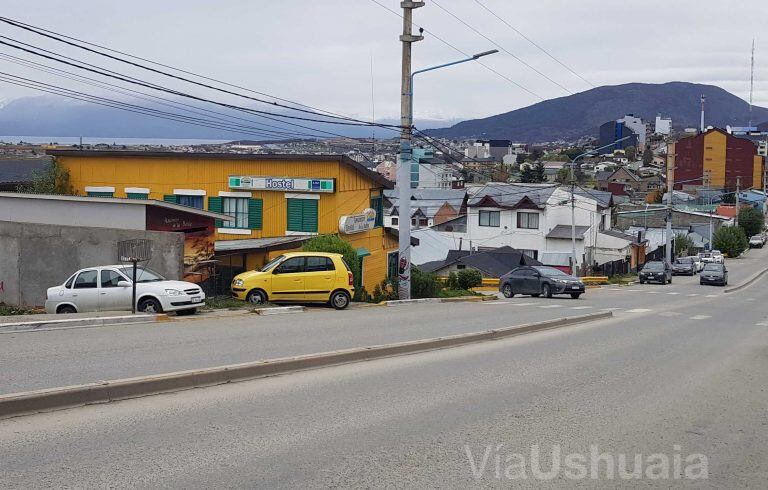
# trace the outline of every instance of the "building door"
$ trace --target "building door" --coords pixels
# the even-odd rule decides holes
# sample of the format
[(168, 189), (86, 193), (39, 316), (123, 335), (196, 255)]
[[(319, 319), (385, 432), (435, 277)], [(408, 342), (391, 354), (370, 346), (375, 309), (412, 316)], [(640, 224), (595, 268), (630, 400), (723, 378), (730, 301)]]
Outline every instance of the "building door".
[(270, 298), (276, 300), (289, 301), (300, 301), (305, 299), (305, 282), (304, 278), (305, 264), (305, 256), (288, 258), (274, 269), (272, 276), (272, 285)]

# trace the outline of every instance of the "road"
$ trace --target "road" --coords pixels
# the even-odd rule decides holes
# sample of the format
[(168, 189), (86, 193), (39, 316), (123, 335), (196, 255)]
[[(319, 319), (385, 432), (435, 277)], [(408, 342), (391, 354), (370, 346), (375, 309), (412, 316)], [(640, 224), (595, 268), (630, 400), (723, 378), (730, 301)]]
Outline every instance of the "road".
[[(398, 307), (368, 307), (339, 312), (325, 307), (309, 307), (308, 313), (280, 316), (247, 316), (235, 318), (198, 318), (167, 323), (5, 334), (0, 334), (0, 394), (206, 367), (448, 335), (504, 327), (553, 318), (610, 310), (618, 317), (678, 314), (664, 310), (682, 305), (692, 307), (714, 301), (728, 301), (719, 287), (699, 286), (697, 277), (676, 276), (671, 286), (644, 285), (591, 289), (578, 301), (565, 296), (550, 299), (525, 297), (482, 303), (448, 303), (413, 305)], [(760, 265), (768, 256), (768, 250), (752, 250), (745, 258), (729, 261), (731, 285), (740, 282), (765, 265)]]
[[(740, 293), (724, 296), (715, 288), (700, 288), (676, 277), (674, 285), (605, 289), (583, 301), (515, 299), (510, 303), (460, 305), (473, 315), (493, 315), (507, 322), (523, 311), (562, 313), (572, 305), (621, 308), (614, 319), (481, 344), (298, 373), (216, 387), (0, 421), (0, 475), (3, 487), (227, 487), (305, 488), (328, 487), (482, 487), (537, 486), (530, 455), (538, 446), (545, 470), (549, 468), (552, 448), (590, 460), (591, 445), (618, 464), (618, 454), (627, 455), (631, 473), (635, 454), (640, 455), (641, 480), (608, 479), (606, 458), (595, 470), (596, 480), (572, 481), (559, 472), (548, 484), (555, 487), (587, 486), (610, 487), (650, 485), (725, 488), (764, 487), (768, 472), (768, 279), (762, 279)], [(651, 453), (662, 453), (672, 461), (700, 453), (707, 460), (707, 480), (648, 480)], [(487, 447), (489, 459), (482, 473), (479, 467)], [(506, 476), (527, 475), (527, 480), (507, 480)], [(508, 466), (524, 457), (523, 469)], [(497, 454), (500, 462), (499, 479), (494, 469)], [(562, 307), (540, 309), (557, 303)]]

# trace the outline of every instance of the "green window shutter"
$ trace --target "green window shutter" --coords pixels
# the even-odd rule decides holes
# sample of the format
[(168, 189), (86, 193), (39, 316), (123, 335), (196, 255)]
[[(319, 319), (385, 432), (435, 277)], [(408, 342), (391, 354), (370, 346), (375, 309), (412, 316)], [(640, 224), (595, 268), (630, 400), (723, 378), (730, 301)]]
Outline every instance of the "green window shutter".
[(263, 221), (263, 199), (248, 199), (248, 226), (250, 229), (254, 229), (258, 230), (262, 229)]
[(287, 201), (287, 231), (303, 231), (303, 200), (299, 199), (289, 199)]
[(106, 198), (110, 198), (114, 197), (112, 192), (87, 192), (87, 196), (89, 197)]
[[(208, 197), (208, 211), (215, 213), (222, 213), (223, 209), (222, 198), (220, 197)], [(221, 228), (223, 225), (223, 221), (218, 219), (214, 221), (217, 228)]]
[(163, 200), (163, 201), (176, 204), (178, 203), (178, 196), (174, 195), (175, 194), (171, 194), (169, 195), (164, 195)]
[(144, 200), (148, 199), (148, 194), (142, 193), (127, 193), (127, 198), (130, 199), (135, 199)]
[(304, 200), (303, 205), (303, 231), (316, 233), (318, 230), (318, 200)]
[(371, 197), (370, 202), (370, 207), (375, 210), (376, 214), (375, 223), (375, 227), (383, 227), (383, 198), (380, 196), (374, 196), (376, 197)]

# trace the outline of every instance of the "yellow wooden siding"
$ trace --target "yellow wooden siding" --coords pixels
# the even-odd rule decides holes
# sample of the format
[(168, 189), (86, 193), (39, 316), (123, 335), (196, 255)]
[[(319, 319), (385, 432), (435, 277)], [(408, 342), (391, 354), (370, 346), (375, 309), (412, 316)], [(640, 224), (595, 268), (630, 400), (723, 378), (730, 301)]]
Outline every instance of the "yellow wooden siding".
[(727, 140), (727, 136), (717, 131), (711, 131), (704, 136), (704, 144), (703, 155), (704, 159), (703, 166), (703, 172), (710, 171), (711, 179), (711, 185), (717, 188), (721, 188), (725, 186), (726, 148)]

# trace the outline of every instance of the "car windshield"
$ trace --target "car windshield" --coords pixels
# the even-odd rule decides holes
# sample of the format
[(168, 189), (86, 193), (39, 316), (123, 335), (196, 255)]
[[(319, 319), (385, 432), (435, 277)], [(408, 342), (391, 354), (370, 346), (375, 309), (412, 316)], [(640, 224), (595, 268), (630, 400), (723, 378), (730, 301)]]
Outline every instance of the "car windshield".
[[(142, 267), (137, 267), (136, 272), (137, 283), (143, 283), (163, 281), (166, 280), (163, 276), (149, 269)], [(127, 277), (132, 279), (133, 275), (133, 268), (131, 267), (126, 266), (119, 268), (119, 271)]]
[(541, 275), (550, 276), (567, 276), (567, 274), (560, 270), (552, 267), (534, 267)]
[(676, 261), (677, 264), (690, 264), (692, 263), (692, 259), (688, 257), (680, 257), (682, 258), (678, 258)]
[(762, 241), (762, 237), (759, 235), (755, 235), (750, 238), (753, 240)]
[(710, 263), (705, 266), (704, 269), (705, 272), (721, 272), (723, 268), (722, 264), (718, 264)]
[(660, 262), (650, 262), (646, 264), (645, 265), (643, 269), (644, 270), (663, 270), (664, 268), (662, 263)]
[(712, 254), (708, 253), (704, 253), (700, 254), (700, 257), (703, 258), (707, 258), (711, 257)]
[(260, 270), (260, 272), (266, 272), (268, 271), (285, 258), (285, 255), (281, 255), (266, 263)]

